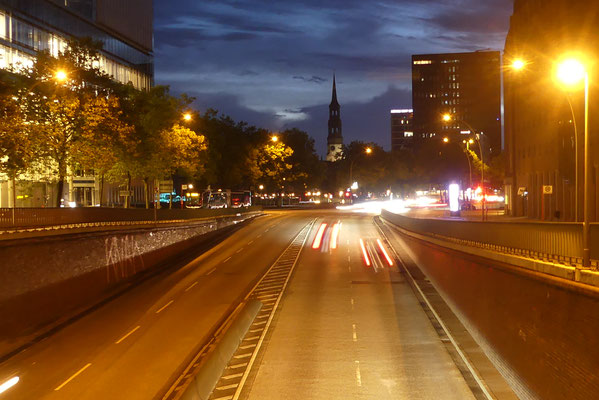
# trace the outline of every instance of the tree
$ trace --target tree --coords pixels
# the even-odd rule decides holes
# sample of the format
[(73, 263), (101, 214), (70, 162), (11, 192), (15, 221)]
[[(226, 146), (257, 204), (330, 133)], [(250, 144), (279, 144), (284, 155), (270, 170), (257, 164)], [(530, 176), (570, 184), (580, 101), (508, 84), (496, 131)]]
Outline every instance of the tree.
[(323, 181), (324, 171), (324, 163), (320, 161), (315, 149), (315, 141), (306, 132), (293, 128), (280, 133), (282, 142), (294, 151), (287, 161), (292, 167), (288, 172), (286, 176), (287, 185), (297, 191), (302, 191), (308, 187), (313, 188), (320, 187)]
[(263, 146), (252, 149), (251, 162), (249, 166), (254, 181), (263, 181), (269, 186), (277, 188), (279, 193), (284, 185), (286, 177), (293, 167), (288, 161), (293, 154), (293, 150), (281, 141), (273, 142), (272, 141), (262, 145)]

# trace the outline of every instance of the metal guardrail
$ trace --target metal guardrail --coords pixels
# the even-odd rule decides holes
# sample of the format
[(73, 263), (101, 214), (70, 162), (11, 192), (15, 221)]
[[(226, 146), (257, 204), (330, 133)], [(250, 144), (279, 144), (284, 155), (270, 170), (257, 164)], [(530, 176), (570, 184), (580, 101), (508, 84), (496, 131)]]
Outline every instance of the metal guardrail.
[[(390, 222), (406, 230), (425, 235), (440, 237), (462, 243), (520, 255), (572, 264), (580, 264), (582, 260), (582, 223), (561, 223), (521, 221), (458, 221), (435, 219), (421, 219), (408, 217), (383, 210), (381, 216)], [(591, 224), (591, 258), (595, 260), (599, 259), (599, 224)]]
[(262, 207), (251, 207), (247, 208), (207, 209), (131, 209), (107, 208), (0, 208), (0, 229), (13, 229), (35, 227), (40, 227), (107, 222), (127, 222), (188, 220), (230, 215), (251, 211), (259, 211)]

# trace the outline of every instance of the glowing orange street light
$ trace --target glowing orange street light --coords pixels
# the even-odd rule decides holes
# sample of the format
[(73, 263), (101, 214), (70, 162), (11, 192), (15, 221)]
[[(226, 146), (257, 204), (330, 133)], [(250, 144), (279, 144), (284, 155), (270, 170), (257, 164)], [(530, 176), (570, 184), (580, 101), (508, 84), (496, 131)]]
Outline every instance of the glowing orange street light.
[(444, 143), (449, 143), (449, 138), (448, 137), (444, 137), (443, 140)]
[(274, 135), (271, 137), (271, 141), (274, 142), (278, 142), (279, 139), (278, 136)]
[(55, 74), (55, 79), (60, 82), (62, 82), (66, 81), (68, 77), (67, 73), (63, 70), (57, 70)]
[(371, 154), (373, 150), (371, 149), (373, 148), (368, 147), (365, 149), (365, 153), (367, 154)]
[(449, 122), (453, 119), (452, 118), (451, 114), (447, 113), (443, 115), (442, 118), (444, 122)]
[(526, 65), (525, 61), (521, 59), (515, 59), (512, 63), (511, 68), (517, 71), (522, 70)]
[(190, 113), (186, 113), (183, 115), (183, 119), (186, 121), (191, 121), (192, 119), (192, 115)]

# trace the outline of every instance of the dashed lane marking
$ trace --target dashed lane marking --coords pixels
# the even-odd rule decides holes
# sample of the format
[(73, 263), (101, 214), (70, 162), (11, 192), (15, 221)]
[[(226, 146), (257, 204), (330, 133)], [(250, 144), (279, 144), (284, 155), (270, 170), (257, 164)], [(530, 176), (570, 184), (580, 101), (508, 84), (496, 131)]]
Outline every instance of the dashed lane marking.
[(157, 309), (156, 314), (160, 313), (162, 311), (172, 304), (175, 301), (173, 300), (170, 301), (165, 305), (158, 310)]
[(358, 387), (360, 387), (362, 386), (362, 382), (360, 369), (360, 365), (359, 361), (355, 361), (356, 367), (356, 382)]
[(357, 342), (357, 337), (356, 324), (352, 324), (352, 338), (354, 342)]
[(224, 263), (228, 262), (231, 258), (232, 257), (229, 257), (222, 262)]
[(238, 374), (233, 374), (220, 377), (223, 379), (228, 380), (240, 377), (244, 374), (242, 373), (236, 373)]
[(56, 388), (53, 390), (58, 391), (62, 389), (62, 388), (74, 379), (83, 372), (89, 367), (91, 366), (91, 363), (88, 363), (60, 385)]
[(117, 341), (116, 340), (115, 344), (119, 344), (132, 334), (139, 329), (140, 329), (140, 326), (137, 326), (134, 328), (122, 337)]
[(198, 281), (195, 281), (194, 283), (187, 288), (186, 287), (185, 292), (189, 291), (191, 289), (197, 285), (198, 283)]
[(212, 273), (216, 271), (216, 268), (213, 268), (213, 269), (209, 271), (206, 275), (207, 276), (211, 275)]
[(216, 387), (216, 390), (226, 390), (235, 388), (239, 385), (237, 384), (231, 384), (233, 385), (228, 385), (224, 386)]

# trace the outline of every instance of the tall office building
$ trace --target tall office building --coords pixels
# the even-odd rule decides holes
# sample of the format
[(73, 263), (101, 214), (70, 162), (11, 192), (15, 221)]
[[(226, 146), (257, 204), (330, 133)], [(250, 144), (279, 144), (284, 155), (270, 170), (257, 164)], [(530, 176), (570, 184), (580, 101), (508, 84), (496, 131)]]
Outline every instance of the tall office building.
[(0, 0), (0, 68), (21, 65), (31, 65), (37, 51), (46, 50), (55, 56), (66, 48), (68, 39), (78, 37), (90, 37), (105, 44), (100, 61), (100, 68), (122, 83), (131, 83), (139, 89), (149, 88), (153, 79), (153, 4), (151, 0)]
[[(469, 134), (474, 130), (482, 135), (485, 151), (495, 155), (501, 152), (501, 92), (500, 53), (495, 51), (480, 51), (468, 53), (412, 55), (412, 89), (414, 116), (414, 134), (415, 142), (452, 135)], [(443, 123), (442, 116), (447, 113), (454, 117), (450, 123)]]
[[(504, 64), (509, 67), (515, 60), (521, 60), (525, 67), (518, 70), (507, 67), (504, 76), (505, 94), (506, 196), (509, 214), (547, 220), (568, 221), (583, 220), (584, 177), (583, 161), (584, 137), (584, 91), (580, 88), (568, 91), (561, 87), (555, 78), (556, 65), (566, 57), (574, 55), (596, 66), (599, 52), (599, 3), (585, 0), (574, 0), (566, 2), (559, 0), (516, 0), (505, 47)], [(589, 192), (590, 220), (599, 221), (599, 156), (597, 150), (599, 143), (599, 122), (595, 117), (598, 111), (597, 102), (599, 91), (596, 85), (599, 75), (594, 67), (590, 72), (590, 156), (591, 160)], [(570, 98), (572, 109), (568, 103)]]
[(414, 136), (413, 127), (413, 109), (394, 109), (390, 111), (391, 123), (391, 145), (392, 151), (397, 151), (403, 149), (411, 148), (413, 145)]
[(342, 123), (340, 115), (340, 105), (337, 99), (336, 84), (336, 80), (334, 76), (332, 94), (332, 99), (329, 108), (328, 133), (327, 140), (327, 161), (332, 162), (338, 161), (342, 157), (343, 151)]

